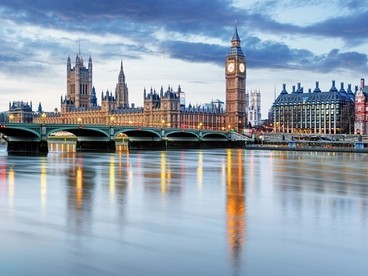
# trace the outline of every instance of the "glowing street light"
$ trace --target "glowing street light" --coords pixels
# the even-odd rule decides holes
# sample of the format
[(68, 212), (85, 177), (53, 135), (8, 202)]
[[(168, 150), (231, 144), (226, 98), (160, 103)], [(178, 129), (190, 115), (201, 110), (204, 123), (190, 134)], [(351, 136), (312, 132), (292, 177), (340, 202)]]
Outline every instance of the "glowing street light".
[(47, 116), (46, 113), (42, 113), (41, 116), (42, 119), (42, 123), (46, 123), (45, 122)]
[(12, 113), (11, 115), (10, 113), (9, 118), (10, 123), (12, 123), (14, 119), (14, 115)]
[(111, 116), (110, 119), (110, 124), (113, 125), (114, 125), (115, 118), (113, 117), (115, 116)]

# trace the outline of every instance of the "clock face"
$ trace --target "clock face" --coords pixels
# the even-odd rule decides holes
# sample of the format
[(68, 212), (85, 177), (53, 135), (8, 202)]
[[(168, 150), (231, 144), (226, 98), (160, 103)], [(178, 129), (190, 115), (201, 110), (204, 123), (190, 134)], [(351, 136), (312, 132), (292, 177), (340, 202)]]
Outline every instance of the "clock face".
[(240, 63), (239, 68), (240, 72), (242, 72), (242, 74), (245, 70), (245, 65), (242, 63)]
[(233, 72), (234, 70), (234, 63), (229, 63), (227, 66), (228, 73), (229, 72)]

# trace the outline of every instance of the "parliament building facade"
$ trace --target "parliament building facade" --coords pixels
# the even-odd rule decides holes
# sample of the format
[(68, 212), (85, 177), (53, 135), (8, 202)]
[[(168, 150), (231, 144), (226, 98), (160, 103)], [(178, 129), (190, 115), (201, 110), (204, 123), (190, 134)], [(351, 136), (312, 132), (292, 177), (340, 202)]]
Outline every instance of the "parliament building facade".
[(226, 110), (221, 101), (213, 101), (209, 104), (198, 106), (184, 106), (183, 99), (184, 93), (179, 85), (175, 91), (172, 86), (164, 90), (162, 86), (159, 91), (152, 89), (143, 91), (144, 100), (143, 107), (137, 107), (129, 105), (128, 88), (126, 81), (122, 61), (115, 91), (106, 91), (101, 93), (101, 104), (97, 105), (97, 97), (93, 82), (93, 66), (91, 56), (86, 67), (81, 56), (77, 54), (74, 67), (72, 67), (70, 56), (67, 60), (67, 94), (61, 97), (61, 107), (60, 112), (39, 113), (33, 120), (37, 123), (80, 124), (97, 124), (157, 127), (186, 128), (199, 128), (217, 130), (233, 130), (240, 131), (247, 125), (245, 100), (246, 80), (246, 60), (241, 48), (237, 28), (235, 27), (230, 49), (226, 57), (225, 66), (226, 90)]

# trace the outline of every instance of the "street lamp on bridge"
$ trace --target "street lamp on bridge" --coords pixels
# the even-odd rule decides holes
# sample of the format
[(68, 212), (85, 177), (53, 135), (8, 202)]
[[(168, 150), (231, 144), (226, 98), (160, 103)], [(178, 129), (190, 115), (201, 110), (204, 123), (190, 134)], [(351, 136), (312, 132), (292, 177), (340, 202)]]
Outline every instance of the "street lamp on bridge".
[(42, 123), (46, 123), (45, 122), (47, 116), (46, 113), (42, 113), (41, 116), (42, 119)]
[(11, 113), (9, 116), (9, 122), (12, 123), (13, 123), (14, 117), (13, 113), (12, 115)]
[(79, 125), (79, 128), (82, 128), (81, 123), (82, 123), (82, 119), (83, 118), (79, 117), (78, 116), (77, 121)]
[(115, 118), (113, 117), (115, 116), (111, 116), (110, 119), (110, 124), (113, 125), (114, 125)]

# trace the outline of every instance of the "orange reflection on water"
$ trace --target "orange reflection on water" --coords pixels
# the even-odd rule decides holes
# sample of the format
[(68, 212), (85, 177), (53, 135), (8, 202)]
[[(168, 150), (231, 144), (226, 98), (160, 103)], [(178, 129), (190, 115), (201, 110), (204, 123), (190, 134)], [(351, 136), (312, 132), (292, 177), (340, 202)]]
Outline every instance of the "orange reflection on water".
[(161, 152), (161, 165), (160, 170), (161, 188), (161, 192), (164, 193), (167, 191), (167, 185), (171, 184), (170, 183), (171, 177), (171, 173), (170, 168), (167, 168), (166, 155), (166, 153), (165, 152)]
[(83, 201), (83, 171), (81, 166), (78, 166), (76, 172), (76, 204), (78, 209), (81, 209)]
[(15, 173), (12, 166), (10, 169), (8, 173), (8, 192), (9, 204), (12, 208), (13, 207), (14, 197), (15, 187), (14, 189), (15, 177)]
[(242, 248), (245, 241), (246, 210), (245, 194), (244, 171), (244, 166), (243, 162), (244, 158), (244, 154), (243, 150), (237, 150), (235, 156), (233, 155), (234, 151), (230, 149), (227, 152), (227, 191), (226, 204), (227, 224), (228, 242), (233, 262), (239, 262)]
[(46, 164), (47, 163), (43, 162), (41, 164), (41, 173), (40, 177), (41, 183), (41, 193), (40, 191), (41, 197), (41, 206), (43, 210), (46, 206), (47, 190), (47, 177)]

